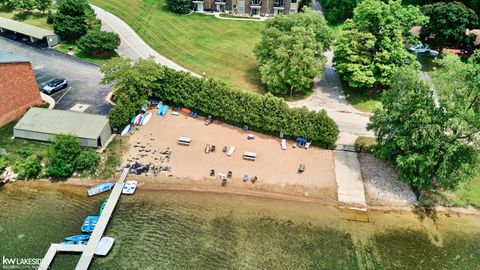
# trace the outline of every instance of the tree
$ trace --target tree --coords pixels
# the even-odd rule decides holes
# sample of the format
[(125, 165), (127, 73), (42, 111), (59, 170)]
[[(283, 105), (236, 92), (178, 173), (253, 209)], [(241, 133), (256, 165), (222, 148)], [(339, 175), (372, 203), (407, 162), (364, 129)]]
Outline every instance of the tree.
[(332, 24), (338, 24), (342, 23), (347, 19), (352, 18), (354, 8), (358, 5), (359, 0), (320, 0), (321, 4), (324, 11), (325, 17), (328, 22)]
[(143, 106), (152, 95), (153, 89), (160, 88), (159, 84), (159, 80), (164, 74), (164, 69), (158, 65), (151, 59), (140, 59), (134, 64), (128, 59), (117, 57), (105, 64), (100, 70), (104, 73), (103, 84), (111, 84), (114, 91), (114, 100), (117, 105), (109, 114), (109, 119), (113, 126), (120, 128), (127, 123), (139, 108)]
[(322, 77), (326, 61), (326, 59), (323, 53), (331, 44), (333, 37), (331, 31), (328, 27), (323, 16), (319, 13), (305, 7), (304, 12), (287, 16), (280, 16), (268, 21), (265, 29), (262, 33), (262, 40), (254, 47), (254, 52), (260, 64), (260, 72), (262, 76), (262, 81), (270, 92), (283, 95), (297, 93), (304, 93), (312, 90), (312, 80), (316, 77)]
[(35, 0), (35, 8), (44, 13), (49, 10), (51, 9), (52, 5), (52, 0)]
[(90, 18), (89, 14), (94, 11), (92, 11), (86, 0), (59, 0), (57, 3), (57, 11), (53, 18), (53, 24), (54, 30), (61, 38), (69, 41), (76, 40), (85, 34), (89, 28), (86, 20)]
[(10, 4), (12, 5), (15, 10), (18, 10), (22, 12), (29, 12), (35, 8), (37, 0), (10, 0)]
[(87, 34), (80, 38), (77, 42), (78, 48), (88, 54), (98, 55), (106, 52), (110, 52), (118, 48), (120, 44), (120, 39), (117, 33), (102, 31), (98, 29), (94, 29), (87, 32)]
[(50, 176), (56, 178), (67, 178), (72, 175), (76, 168), (76, 161), (81, 152), (81, 148), (80, 144), (75, 136), (71, 135), (62, 134), (55, 137), (52, 144), (48, 150), (48, 155), (49, 161), (46, 173)]
[(393, 162), (397, 166), (399, 173), (399, 179), (411, 185), (418, 197), (423, 190), (438, 187), (452, 190), (462, 182), (467, 181), (474, 175), (478, 156), (477, 151), (472, 144), (455, 131), (455, 123), (460, 115), (453, 112), (449, 113), (443, 105), (436, 106), (433, 98), (433, 94), (428, 85), (420, 80), (418, 72), (405, 67), (400, 69), (393, 77), (390, 85), (390, 89), (383, 94), (382, 99), (383, 108), (375, 111), (367, 128), (375, 132), (377, 143), (374, 148), (374, 153), (377, 158)]
[(36, 179), (41, 171), (42, 168), (41, 165), (39, 157), (35, 156), (36, 155), (32, 155), (28, 157), (23, 161), (24, 162), (19, 163), (16, 169), (17, 169), (18, 173), (18, 178), (21, 179)]
[(166, 4), (169, 10), (176, 13), (183, 14), (187, 14), (191, 12), (191, 4), (192, 2), (188, 0), (166, 0)]
[(98, 154), (93, 150), (92, 149), (88, 149), (81, 152), (77, 159), (76, 164), (76, 170), (80, 172), (87, 171), (91, 173), (95, 173), (97, 171), (98, 165), (100, 158)]
[(463, 47), (472, 48), (473, 40), (466, 35), (466, 30), (476, 28), (479, 23), (478, 17), (473, 10), (467, 8), (464, 4), (457, 2), (453, 2), (447, 3), (443, 2), (439, 2), (434, 4), (426, 5), (422, 7), (422, 12), (430, 18), (429, 22), (422, 26), (420, 37), (421, 39), (435, 47), (438, 48), (439, 52), (442, 52), (445, 45), (450, 45), (456, 47)]
[(417, 63), (414, 56), (405, 49), (405, 40), (413, 37), (409, 31), (413, 26), (423, 24), (427, 19), (417, 7), (410, 6), (404, 7), (399, 0), (392, 0), (385, 2), (378, 0), (364, 0), (355, 8), (353, 19), (346, 21), (344, 30), (335, 47), (334, 65), (341, 78), (348, 82), (350, 86), (359, 88), (366, 87), (370, 88), (375, 86), (384, 87), (388, 85), (390, 77), (395, 74), (399, 67)]

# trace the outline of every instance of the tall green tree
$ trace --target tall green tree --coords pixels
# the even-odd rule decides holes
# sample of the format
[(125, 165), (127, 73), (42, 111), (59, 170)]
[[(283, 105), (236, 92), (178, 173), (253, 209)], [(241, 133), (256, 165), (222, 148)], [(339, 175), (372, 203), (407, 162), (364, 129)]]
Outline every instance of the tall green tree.
[(405, 48), (405, 40), (413, 38), (409, 31), (413, 26), (422, 24), (427, 21), (427, 17), (423, 16), (418, 7), (409, 6), (403, 7), (400, 0), (390, 0), (385, 2), (380, 0), (364, 0), (355, 8), (353, 18), (345, 23), (345, 29), (336, 44), (335, 48), (334, 65), (339, 75), (353, 87), (365, 87), (370, 88), (375, 86), (384, 87), (388, 85), (390, 77), (395, 74), (399, 67), (416, 63), (415, 56), (409, 53)]
[(51, 9), (52, 5), (52, 0), (35, 0), (35, 8), (43, 13)]
[(305, 8), (302, 13), (294, 14), (287, 16), (279, 16), (267, 22), (267, 26), (262, 33), (262, 40), (254, 47), (254, 52), (260, 65), (260, 72), (262, 77), (262, 81), (270, 92), (281, 95), (297, 93), (304, 93), (312, 90), (312, 80), (316, 77), (322, 77), (326, 61), (323, 52), (329, 48), (333, 39), (333, 35), (321, 13), (313, 11), (309, 8)]
[(46, 172), (49, 176), (56, 178), (67, 178), (71, 176), (74, 172), (76, 167), (76, 161), (78, 157), (81, 153), (81, 148), (80, 144), (77, 139), (74, 135), (61, 134), (56, 136), (55, 137), (48, 151), (48, 160), (49, 158), (48, 166)]
[(322, 0), (320, 1), (327, 21), (332, 24), (338, 24), (342, 23), (346, 20), (352, 18), (354, 8), (358, 5), (359, 0)]
[(100, 55), (101, 54), (110, 52), (118, 48), (120, 44), (120, 38), (118, 34), (111, 32), (102, 31), (98, 29), (93, 29), (89, 31), (88, 30), (87, 34), (80, 38), (77, 42), (79, 49), (88, 54)]
[(477, 14), (472, 10), (468, 8), (463, 4), (459, 2), (451, 2), (447, 3), (443, 2), (439, 2), (434, 4), (426, 5), (422, 7), (422, 12), (430, 18), (429, 22), (422, 26), (420, 38), (438, 49), (442, 53), (444, 45), (450, 45), (456, 47), (472, 48), (473, 39), (469, 38), (466, 34), (466, 30), (478, 27), (479, 21)]
[[(455, 123), (462, 116), (455, 112), (448, 112), (442, 102), (438, 107), (434, 101), (432, 91), (426, 83), (420, 80), (418, 72), (408, 68), (402, 68), (393, 76), (390, 89), (383, 94), (382, 99), (383, 108), (376, 110), (367, 128), (375, 132), (377, 144), (374, 148), (375, 157), (393, 162), (398, 168), (400, 180), (410, 184), (419, 196), (422, 190), (434, 188), (455, 189), (461, 182), (468, 181), (475, 173), (476, 165), (478, 161), (478, 153), (471, 140), (456, 132)], [(469, 126), (468, 130), (473, 131)]]
[(58, 0), (57, 5), (57, 11), (53, 17), (53, 24), (54, 30), (62, 39), (70, 41), (78, 39), (86, 33), (89, 28), (87, 21), (91, 16), (87, 16), (93, 12), (88, 4), (87, 0)]

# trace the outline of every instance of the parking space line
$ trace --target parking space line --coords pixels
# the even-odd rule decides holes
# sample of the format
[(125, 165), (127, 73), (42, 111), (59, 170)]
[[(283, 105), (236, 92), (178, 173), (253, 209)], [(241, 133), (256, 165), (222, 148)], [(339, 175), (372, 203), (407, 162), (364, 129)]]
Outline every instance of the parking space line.
[(64, 92), (64, 93), (56, 102), (57, 104), (61, 102), (60, 101), (71, 88), (72, 87), (68, 87)]

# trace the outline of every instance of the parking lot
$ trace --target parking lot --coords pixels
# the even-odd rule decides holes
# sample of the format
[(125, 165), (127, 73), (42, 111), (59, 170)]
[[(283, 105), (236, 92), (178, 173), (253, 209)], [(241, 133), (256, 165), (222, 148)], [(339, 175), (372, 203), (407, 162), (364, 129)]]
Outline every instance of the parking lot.
[(0, 50), (12, 52), (20, 56), (30, 59), (31, 61), (37, 82), (40, 88), (53, 79), (60, 77), (68, 81), (68, 87), (51, 95), (57, 101), (55, 109), (68, 110), (72, 109), (89, 113), (107, 115), (112, 106), (104, 100), (110, 90), (109, 86), (100, 85), (99, 82), (103, 76), (98, 66), (53, 50), (51, 49), (28, 45), (0, 36)]

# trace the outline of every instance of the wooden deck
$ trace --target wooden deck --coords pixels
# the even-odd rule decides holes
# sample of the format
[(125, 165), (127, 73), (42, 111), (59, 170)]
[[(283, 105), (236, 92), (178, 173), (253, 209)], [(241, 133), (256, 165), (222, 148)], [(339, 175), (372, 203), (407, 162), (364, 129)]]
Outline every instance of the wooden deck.
[(98, 244), (101, 239), (116, 205), (122, 192), (124, 183), (130, 169), (125, 168), (122, 173), (118, 181), (112, 190), (105, 207), (93, 232), (92, 233), (87, 245), (74, 245), (56, 244), (52, 244), (43, 259), (38, 269), (41, 270), (47, 270), (49, 267), (55, 256), (59, 252), (81, 252), (82, 254), (80, 259), (76, 266), (75, 270), (84, 270), (88, 269)]

